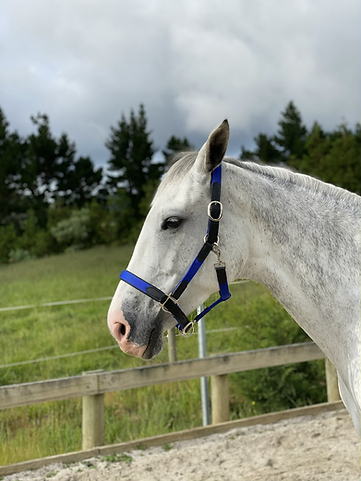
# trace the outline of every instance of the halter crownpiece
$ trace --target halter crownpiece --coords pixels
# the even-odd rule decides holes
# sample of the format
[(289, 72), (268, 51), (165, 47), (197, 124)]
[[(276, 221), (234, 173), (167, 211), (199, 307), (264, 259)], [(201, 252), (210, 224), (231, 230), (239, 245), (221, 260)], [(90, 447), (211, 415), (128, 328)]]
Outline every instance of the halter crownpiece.
[[(217, 305), (231, 297), (229, 290), (226, 273), (226, 267), (225, 263), (221, 261), (221, 252), (219, 246), (219, 223), (222, 218), (223, 212), (223, 207), (220, 201), (221, 191), (221, 164), (212, 172), (211, 183), (211, 201), (208, 206), (208, 226), (203, 245), (198, 254), (192, 263), (185, 275), (172, 292), (168, 295), (153, 285), (149, 283), (127, 270), (123, 270), (119, 277), (125, 282), (159, 303), (164, 311), (171, 313), (177, 322), (177, 327), (183, 336), (188, 336), (192, 334), (194, 330), (194, 324)], [(187, 317), (178, 304), (178, 300), (185, 290), (204, 262), (211, 251), (216, 254), (218, 260), (214, 265), (219, 286), (219, 293), (220, 297), (210, 306), (197, 315), (193, 321), (189, 321)]]

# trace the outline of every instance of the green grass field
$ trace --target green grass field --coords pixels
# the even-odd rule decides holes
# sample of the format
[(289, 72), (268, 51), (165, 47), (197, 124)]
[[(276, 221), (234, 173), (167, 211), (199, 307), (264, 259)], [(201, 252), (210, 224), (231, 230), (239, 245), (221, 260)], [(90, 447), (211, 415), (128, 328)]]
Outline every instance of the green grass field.
[[(130, 368), (143, 365), (144, 361), (125, 355), (118, 348), (15, 366), (11, 364), (63, 355), (116, 345), (107, 328), (106, 317), (110, 301), (93, 302), (61, 306), (39, 307), (40, 303), (68, 300), (113, 296), (121, 269), (126, 267), (133, 248), (129, 247), (102, 247), (9, 265), (0, 265), (0, 307), (19, 306), (34, 304), (38, 306), (29, 309), (0, 312), (1, 335), (0, 340), (0, 384), (3, 385), (69, 376), (96, 369), (112, 370)], [(251, 283), (231, 286), (232, 298), (207, 316), (207, 355), (306, 341), (306, 336), (262, 285)], [(202, 425), (199, 380), (192, 380), (106, 395), (106, 443), (114, 443)], [(75, 399), (0, 411), (0, 465), (81, 449), (81, 399)], [(325, 400), (325, 391), (322, 361), (259, 371), (230, 376), (231, 417), (235, 418)], [(197, 358), (198, 350), (197, 336), (186, 339), (177, 337), (177, 359)], [(167, 345), (165, 349), (152, 363), (168, 362)], [(237, 327), (237, 329), (218, 333), (210, 332), (215, 329)]]

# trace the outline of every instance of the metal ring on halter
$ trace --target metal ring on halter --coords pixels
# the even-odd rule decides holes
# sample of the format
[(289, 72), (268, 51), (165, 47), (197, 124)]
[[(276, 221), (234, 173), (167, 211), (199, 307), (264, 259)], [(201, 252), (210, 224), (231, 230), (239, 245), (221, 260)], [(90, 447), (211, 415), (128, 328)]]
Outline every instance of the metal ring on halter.
[[(223, 215), (223, 207), (221, 202), (219, 201), (214, 201), (216, 200), (212, 201), (211, 201), (208, 206), (208, 217), (211, 221), (215, 222), (219, 222), (221, 219)], [(213, 205), (217, 205), (220, 207), (220, 211), (218, 217), (216, 218), (213, 217), (211, 213), (211, 209)]]
[[(208, 240), (208, 235), (207, 233), (204, 237), (204, 242), (205, 244)], [(219, 243), (219, 236), (217, 236), (217, 239), (215, 243), (213, 244), (218, 245)]]
[(196, 324), (192, 321), (191, 321), (183, 328), (184, 329), (180, 331), (180, 335), (184, 337), (190, 337), (194, 332), (194, 324)]
[(167, 313), (170, 313), (170, 311), (165, 307), (165, 303), (170, 299), (172, 301), (176, 304), (178, 305), (178, 301), (177, 300), (173, 298), (171, 294), (168, 294), (166, 300), (162, 303), (160, 303), (162, 310)]

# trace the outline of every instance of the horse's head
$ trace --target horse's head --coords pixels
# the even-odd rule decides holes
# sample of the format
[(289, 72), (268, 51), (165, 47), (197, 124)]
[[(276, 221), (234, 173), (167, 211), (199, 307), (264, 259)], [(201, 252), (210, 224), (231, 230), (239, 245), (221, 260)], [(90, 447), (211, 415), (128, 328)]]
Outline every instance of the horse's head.
[[(220, 126), (211, 133), (207, 141), (199, 152), (185, 154), (173, 165), (165, 176), (156, 194), (142, 229), (127, 269), (136, 275), (167, 293), (171, 292), (182, 278), (202, 246), (207, 227), (207, 208), (210, 201), (210, 183), (212, 171), (221, 163), (227, 148), (229, 133), (228, 121), (224, 121)], [(152, 358), (160, 352), (163, 346), (163, 332), (176, 324), (175, 319), (156, 302), (121, 280), (111, 303), (108, 315), (108, 324), (111, 332), (124, 352), (147, 359)], [(212, 261), (207, 259), (202, 266), (189, 287), (179, 299), (179, 306), (187, 315), (219, 288)]]

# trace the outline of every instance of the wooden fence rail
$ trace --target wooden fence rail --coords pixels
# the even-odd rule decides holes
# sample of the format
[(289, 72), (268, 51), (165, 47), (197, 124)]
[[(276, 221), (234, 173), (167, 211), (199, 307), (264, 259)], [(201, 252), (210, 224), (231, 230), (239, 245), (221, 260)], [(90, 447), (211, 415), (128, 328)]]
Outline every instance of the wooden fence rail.
[[(202, 377), (212, 377), (213, 423), (228, 421), (229, 411), (228, 384), (227, 374), (233, 373), (321, 359), (325, 356), (316, 345), (311, 343), (306, 343), (280, 346), (257, 350), (218, 355), (202, 359), (180, 361), (168, 364), (162, 364), (108, 372), (98, 371), (89, 372), (84, 375), (15, 385), (0, 386), (0, 410), (38, 403), (79, 397), (83, 397), (83, 449), (87, 449), (104, 444), (104, 393), (143, 387), (163, 383), (180, 381)], [(327, 382), (331, 382), (332, 370), (330, 367)], [(332, 401), (337, 399), (328, 399)]]

